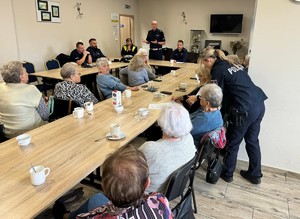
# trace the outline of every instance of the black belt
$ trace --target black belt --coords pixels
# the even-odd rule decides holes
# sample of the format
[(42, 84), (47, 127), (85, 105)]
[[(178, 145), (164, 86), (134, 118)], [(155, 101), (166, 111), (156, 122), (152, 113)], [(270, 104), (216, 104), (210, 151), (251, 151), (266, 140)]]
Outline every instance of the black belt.
[(150, 48), (150, 50), (155, 51), (162, 50), (162, 48)]

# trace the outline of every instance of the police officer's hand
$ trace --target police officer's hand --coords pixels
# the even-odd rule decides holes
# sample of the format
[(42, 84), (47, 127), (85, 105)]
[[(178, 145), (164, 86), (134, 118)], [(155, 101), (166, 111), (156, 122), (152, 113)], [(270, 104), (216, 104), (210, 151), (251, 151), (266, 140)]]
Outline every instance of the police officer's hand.
[(158, 44), (158, 41), (156, 39), (155, 41), (151, 41), (151, 43), (156, 44)]

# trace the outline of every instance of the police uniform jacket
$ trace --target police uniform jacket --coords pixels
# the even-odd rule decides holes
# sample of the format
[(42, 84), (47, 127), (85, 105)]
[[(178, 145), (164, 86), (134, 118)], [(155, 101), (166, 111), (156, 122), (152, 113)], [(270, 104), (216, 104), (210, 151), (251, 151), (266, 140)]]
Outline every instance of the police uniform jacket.
[(131, 50), (129, 52), (127, 45), (125, 45), (122, 47), (121, 56), (123, 57), (127, 55), (129, 55), (133, 56), (137, 53), (137, 49), (138, 50), (136, 46), (134, 45), (131, 46)]
[(187, 60), (187, 50), (184, 48), (183, 47), (181, 51), (180, 51), (177, 49), (174, 50), (171, 55), (171, 59), (176, 60), (178, 62), (186, 62)]
[(105, 56), (99, 48), (88, 47), (87, 49), (88, 53), (89, 51), (92, 57), (92, 62), (96, 62), (97, 59), (102, 57), (106, 57)]
[(162, 45), (156, 44), (152, 44), (151, 41), (153, 41), (157, 40), (159, 42), (165, 42), (165, 39), (164, 32), (159, 29), (153, 30), (153, 29), (149, 31), (148, 30), (148, 34), (146, 39), (149, 43), (150, 41), (150, 48), (162, 48)]
[(267, 99), (267, 97), (263, 90), (254, 84), (251, 79), (249, 75), (245, 70), (243, 66), (236, 67), (230, 64), (224, 60), (216, 59), (211, 71), (211, 75), (213, 80), (217, 80), (218, 84), (223, 90), (222, 112), (228, 112), (232, 106), (241, 112), (247, 112), (258, 104), (262, 102)]

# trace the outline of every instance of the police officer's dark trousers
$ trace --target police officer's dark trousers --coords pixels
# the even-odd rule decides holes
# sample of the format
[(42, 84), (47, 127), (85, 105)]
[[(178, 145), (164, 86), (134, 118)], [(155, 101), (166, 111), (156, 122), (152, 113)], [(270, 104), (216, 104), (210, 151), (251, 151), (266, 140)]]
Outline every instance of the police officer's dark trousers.
[(228, 128), (227, 135), (228, 144), (227, 145), (227, 150), (223, 161), (224, 165), (223, 168), (223, 172), (226, 176), (231, 177), (233, 176), (233, 173), (236, 167), (237, 157), (240, 144), (244, 137), (246, 145), (246, 149), (249, 159), (249, 163), (248, 172), (250, 176), (257, 178), (261, 178), (261, 155), (259, 142), (258, 138), (260, 130), (260, 124), (263, 118), (265, 111), (265, 107), (264, 102), (261, 102), (248, 112), (248, 116), (244, 118), (243, 122), (241, 126), (236, 126), (236, 124), (230, 124)]

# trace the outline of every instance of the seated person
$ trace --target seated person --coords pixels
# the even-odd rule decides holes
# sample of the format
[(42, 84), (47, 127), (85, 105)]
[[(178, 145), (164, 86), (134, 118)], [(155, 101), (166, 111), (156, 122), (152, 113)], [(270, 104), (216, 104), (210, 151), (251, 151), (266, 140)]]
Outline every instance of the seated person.
[(148, 51), (142, 48), (140, 48), (137, 53), (137, 55), (139, 55), (143, 56), (144, 60), (144, 66), (147, 71), (148, 75), (148, 78), (151, 80), (156, 78), (156, 72), (155, 68), (152, 67), (149, 63)]
[(187, 51), (184, 47), (184, 43), (183, 40), (178, 40), (177, 45), (177, 49), (173, 50), (172, 55), (171, 53), (171, 58), (169, 59), (174, 60), (177, 62), (185, 62), (187, 61), (187, 57), (188, 55)]
[(7, 138), (12, 138), (18, 135), (38, 127), (46, 123), (49, 117), (49, 112), (41, 92), (37, 89), (35, 85), (31, 85), (27, 84), (28, 80), (28, 74), (20, 61), (13, 61), (4, 65), (0, 70), (2, 76), (5, 83), (0, 83), (0, 124), (3, 124), (4, 128), (4, 136)]
[(192, 113), (199, 109), (201, 107), (200, 102), (200, 88), (204, 85), (211, 82), (211, 77), (210, 73), (205, 67), (205, 66), (200, 63), (199, 66), (200, 67), (196, 70), (196, 74), (197, 74), (200, 81), (200, 86), (191, 93), (189, 95), (185, 95), (181, 97), (175, 99), (176, 102), (181, 103), (182, 103), (185, 108), (190, 112), (188, 113)]
[(139, 55), (135, 55), (131, 60), (128, 66), (120, 70), (120, 74), (127, 75), (128, 75), (128, 82), (129, 86), (136, 86), (140, 85), (149, 81), (148, 74), (146, 68), (145, 69), (144, 64), (145, 60), (144, 57)]
[(103, 170), (102, 175), (102, 180), (103, 194), (99, 193), (93, 196), (88, 200), (77, 210), (69, 214), (61, 203), (56, 202), (52, 210), (55, 218), (84, 219), (98, 218), (99, 219), (136, 218), (158, 218), (169, 219), (173, 218), (168, 201), (164, 195), (159, 193), (154, 193), (148, 194), (144, 192), (150, 184), (149, 171), (146, 158), (139, 150), (131, 146), (126, 146), (119, 149), (107, 157), (102, 166)]
[(80, 74), (78, 70), (78, 66), (73, 62), (68, 62), (62, 67), (60, 73), (64, 81), (62, 82), (57, 83), (54, 90), (54, 97), (60, 99), (67, 100), (71, 99), (79, 105), (82, 106), (86, 102), (93, 102), (94, 104), (98, 102), (97, 98), (96, 98), (86, 86), (82, 84), (78, 84), (81, 80)]
[(127, 60), (129, 60), (137, 53), (138, 49), (134, 44), (133, 46), (132, 40), (131, 38), (127, 38), (126, 41), (126, 45), (123, 46), (121, 52), (121, 56)]
[(171, 105), (164, 108), (157, 122), (163, 133), (162, 139), (155, 141), (149, 141), (144, 143), (140, 148), (140, 149), (144, 154), (147, 160), (149, 167), (149, 174), (151, 183), (147, 190), (149, 192), (157, 191), (162, 193), (166, 190), (169, 178), (174, 171), (192, 159), (195, 155), (196, 150), (194, 144), (193, 139), (190, 133), (192, 126), (189, 114), (183, 106), (174, 102)]
[(91, 53), (86, 50), (85, 49), (84, 44), (81, 42), (77, 42), (76, 45), (76, 49), (73, 50), (70, 55), (70, 61), (73, 62), (78, 63), (76, 64), (84, 66), (86, 64), (90, 64), (92, 63), (92, 59), (90, 54)]
[(219, 109), (221, 105), (223, 96), (222, 90), (218, 85), (214, 84), (207, 84), (200, 88), (201, 95), (200, 100), (201, 108), (196, 111), (190, 115), (193, 126), (191, 133), (193, 137), (195, 146), (199, 149), (200, 141), (204, 134), (217, 128), (223, 126), (223, 121), (221, 113)]
[(117, 90), (122, 92), (127, 89), (129, 89), (133, 91), (137, 91), (139, 89), (136, 87), (129, 87), (125, 85), (121, 82), (119, 78), (115, 77), (109, 73), (110, 70), (108, 60), (105, 58), (100, 58), (96, 60), (96, 65), (99, 71), (96, 79), (97, 83), (97, 85), (102, 92), (103, 94), (106, 98), (110, 98), (112, 95), (112, 91)]
[(97, 49), (97, 42), (95, 38), (91, 38), (89, 41), (89, 45), (90, 45), (87, 49), (87, 51), (91, 54), (92, 60), (92, 62), (97, 62), (95, 61), (99, 58), (106, 57), (98, 47)]

